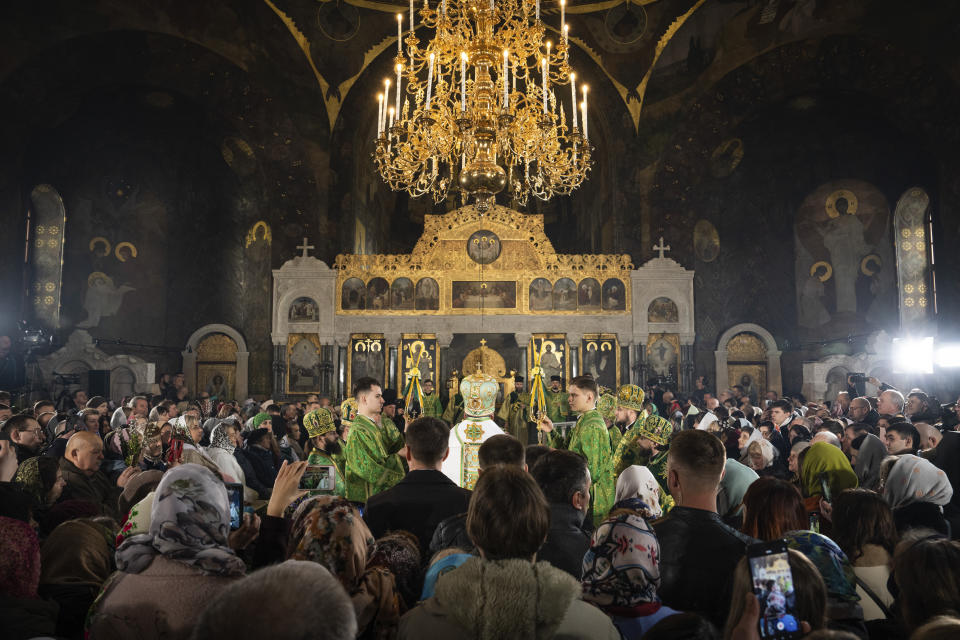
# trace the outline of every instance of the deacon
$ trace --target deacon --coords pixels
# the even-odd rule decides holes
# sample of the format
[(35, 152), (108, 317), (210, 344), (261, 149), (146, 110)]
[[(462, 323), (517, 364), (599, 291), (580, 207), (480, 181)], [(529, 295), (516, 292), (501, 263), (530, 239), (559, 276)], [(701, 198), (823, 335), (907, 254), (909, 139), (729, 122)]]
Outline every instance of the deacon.
[(610, 445), (610, 437), (602, 416), (596, 409), (598, 386), (591, 376), (578, 376), (571, 381), (568, 390), (569, 406), (573, 412), (581, 414), (575, 425), (566, 438), (554, 432), (553, 423), (547, 415), (540, 417), (540, 426), (546, 433), (552, 433), (551, 439), (555, 448), (564, 448), (578, 453), (586, 457), (592, 481), (590, 489), (594, 526), (600, 526), (614, 502), (615, 490), (615, 477), (613, 473)]
[(313, 447), (308, 456), (307, 461), (308, 465), (326, 465), (335, 467), (335, 494), (342, 497), (346, 496), (346, 486), (344, 476), (344, 463), (342, 447), (336, 429), (332, 412), (326, 408), (320, 408), (307, 413), (302, 419), (309, 438), (309, 444)]
[(378, 423), (383, 405), (382, 387), (374, 378), (364, 377), (357, 381), (354, 392), (358, 412), (353, 421), (345, 448), (345, 468), (346, 496), (348, 500), (359, 503), (364, 503), (373, 495), (390, 488), (402, 479), (405, 473), (400, 457), (394, 452), (388, 452)]
[(443, 415), (444, 411), (439, 395), (434, 393), (434, 385), (432, 380), (428, 379), (422, 382), (423, 399), (422, 400), (422, 416), (439, 418)]
[(460, 385), (460, 392), (464, 400), (465, 418), (449, 432), (449, 455), (443, 460), (441, 471), (460, 487), (473, 490), (479, 474), (479, 450), (481, 445), (490, 438), (504, 433), (493, 420), (499, 386), (497, 380), (489, 375), (479, 371), (464, 378)]
[(570, 413), (567, 393), (562, 389), (562, 379), (556, 375), (550, 377), (550, 385), (546, 392), (545, 397), (547, 413), (548, 417), (554, 422), (561, 422), (566, 420)]
[(449, 424), (447, 425), (453, 425), (457, 423), (462, 419), (463, 413), (463, 398), (459, 391), (459, 385), (456, 376), (457, 372), (453, 371), (451, 376), (447, 383), (448, 391), (448, 402), (441, 418)]
[(402, 434), (395, 421), (403, 421), (403, 413), (398, 419), (397, 414), (398, 409), (402, 408), (403, 398), (398, 398), (395, 390), (387, 388), (383, 390), (383, 400), (384, 404), (380, 416), (379, 426), (383, 440), (387, 453), (397, 453), (403, 448), (404, 443)]

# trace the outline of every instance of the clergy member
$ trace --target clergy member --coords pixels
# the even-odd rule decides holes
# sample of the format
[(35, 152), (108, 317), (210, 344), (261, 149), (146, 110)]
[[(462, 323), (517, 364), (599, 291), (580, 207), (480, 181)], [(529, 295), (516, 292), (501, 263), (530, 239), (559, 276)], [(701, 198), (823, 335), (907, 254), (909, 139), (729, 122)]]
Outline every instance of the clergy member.
[(444, 412), (442, 404), (438, 394), (434, 394), (434, 386), (432, 380), (428, 379), (422, 382), (423, 399), (422, 400), (422, 416), (440, 418)]
[(499, 388), (497, 380), (489, 375), (479, 371), (464, 378), (460, 385), (460, 394), (464, 399), (465, 418), (450, 431), (449, 440), (449, 454), (442, 464), (441, 471), (460, 487), (472, 490), (479, 474), (479, 448), (490, 437), (504, 433), (493, 420)]
[(354, 392), (358, 412), (353, 421), (345, 448), (345, 463), (346, 497), (353, 502), (365, 503), (370, 496), (390, 488), (402, 479), (405, 473), (401, 460), (396, 453), (388, 453), (382, 437), (378, 422), (383, 406), (382, 388), (374, 378), (364, 377), (357, 381)]
[[(587, 459), (592, 481), (590, 488), (594, 525), (602, 523), (614, 502), (615, 490), (615, 478), (612, 465), (609, 434), (601, 414), (596, 409), (598, 390), (597, 382), (591, 376), (578, 376), (572, 380), (568, 388), (569, 405), (573, 412), (580, 414), (576, 424), (566, 438), (557, 433), (551, 433), (552, 444), (557, 448), (564, 448), (581, 454)], [(547, 433), (553, 432), (553, 422), (544, 414), (541, 418), (540, 427)]]
[(565, 421), (570, 413), (567, 393), (563, 390), (561, 376), (551, 376), (549, 387), (546, 390), (545, 396), (546, 408), (548, 417), (554, 422), (560, 422)]
[(667, 420), (656, 415), (643, 416), (643, 391), (635, 385), (622, 385), (618, 393), (618, 419), (631, 425), (622, 437), (613, 457), (613, 468), (617, 476), (628, 467), (634, 465), (644, 465), (653, 473), (661, 487), (661, 496), (666, 497), (669, 493), (666, 480), (667, 449), (673, 432), (672, 424)]
[(536, 424), (532, 419), (530, 393), (524, 391), (524, 378), (518, 375), (514, 377), (514, 389), (504, 401), (498, 415), (505, 420), (507, 432), (525, 445), (538, 443), (536, 435)]
[(335, 494), (345, 498), (346, 488), (344, 473), (344, 462), (342, 454), (342, 447), (336, 429), (332, 412), (325, 407), (308, 412), (302, 419), (309, 438), (309, 445), (313, 447), (310, 451), (307, 459), (308, 465), (326, 465), (335, 467)]
[(622, 435), (617, 418), (617, 410), (618, 406), (616, 397), (601, 386), (601, 394), (597, 404), (597, 409), (603, 418), (608, 430), (611, 442), (611, 451), (615, 451)]

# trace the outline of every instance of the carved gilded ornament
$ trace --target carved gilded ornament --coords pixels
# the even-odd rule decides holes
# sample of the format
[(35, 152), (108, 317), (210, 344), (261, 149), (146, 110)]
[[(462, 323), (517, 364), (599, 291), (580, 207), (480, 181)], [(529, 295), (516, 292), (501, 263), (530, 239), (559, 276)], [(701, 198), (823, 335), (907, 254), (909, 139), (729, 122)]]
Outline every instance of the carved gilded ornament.
[[(628, 254), (557, 254), (544, 232), (542, 214), (526, 214), (500, 206), (493, 207), (481, 217), (472, 206), (468, 206), (443, 215), (426, 215), (423, 233), (411, 253), (402, 255), (365, 255), (343, 254), (336, 256), (333, 267), (337, 270), (336, 307), (338, 315), (376, 314), (381, 315), (469, 315), (482, 313), (479, 306), (454, 302), (454, 283), (485, 283), (493, 290), (503, 289), (510, 283), (516, 283), (516, 297), (498, 301), (499, 307), (488, 302), (482, 310), (484, 314), (569, 315), (596, 313), (628, 314), (631, 308), (630, 274), (634, 266)], [(554, 283), (564, 277), (579, 283), (588, 278), (595, 278), (600, 284), (612, 278), (620, 280), (626, 298), (615, 310), (587, 309), (530, 311), (530, 284), (538, 278), (544, 278)], [(375, 278), (383, 278), (391, 284), (399, 278), (409, 278), (413, 283), (431, 277), (439, 286), (439, 308), (434, 310), (372, 308), (368, 299), (365, 309), (344, 309), (342, 296), (345, 282), (354, 277), (367, 284)], [(478, 231), (488, 232), (499, 241), (499, 256), (488, 264), (478, 263), (468, 250), (470, 238)]]
[(736, 335), (729, 341), (727, 346), (728, 356), (728, 361), (737, 361), (741, 362), (758, 361), (766, 361), (767, 355), (767, 349), (765, 343), (758, 336), (745, 332)]
[(197, 354), (197, 360), (201, 362), (235, 362), (238, 348), (236, 343), (233, 339), (226, 335), (217, 333), (205, 337), (198, 345), (196, 350)]

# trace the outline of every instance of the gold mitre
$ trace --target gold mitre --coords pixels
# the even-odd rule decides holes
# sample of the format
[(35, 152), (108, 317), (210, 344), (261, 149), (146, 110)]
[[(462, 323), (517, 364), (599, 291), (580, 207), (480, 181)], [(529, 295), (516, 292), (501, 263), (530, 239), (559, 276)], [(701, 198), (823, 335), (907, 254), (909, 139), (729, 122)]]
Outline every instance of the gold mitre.
[(499, 385), (497, 379), (483, 372), (479, 362), (476, 372), (464, 378), (460, 384), (460, 393), (464, 400), (464, 411), (467, 416), (474, 417), (483, 417), (493, 414), (496, 408), (496, 399), (499, 389)]

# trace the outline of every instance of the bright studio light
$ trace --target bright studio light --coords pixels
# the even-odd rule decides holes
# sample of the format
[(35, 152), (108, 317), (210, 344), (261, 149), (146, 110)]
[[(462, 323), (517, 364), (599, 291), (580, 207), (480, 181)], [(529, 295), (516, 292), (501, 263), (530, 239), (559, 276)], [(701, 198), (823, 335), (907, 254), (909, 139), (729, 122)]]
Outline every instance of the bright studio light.
[(916, 373), (929, 374), (933, 373), (934, 355), (934, 341), (932, 337), (924, 338), (905, 338), (893, 340), (893, 373)]
[(960, 343), (953, 343), (939, 346), (936, 352), (936, 362), (939, 367), (948, 368), (953, 368), (960, 367)]

